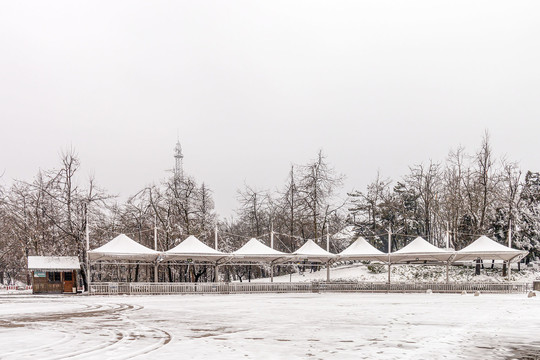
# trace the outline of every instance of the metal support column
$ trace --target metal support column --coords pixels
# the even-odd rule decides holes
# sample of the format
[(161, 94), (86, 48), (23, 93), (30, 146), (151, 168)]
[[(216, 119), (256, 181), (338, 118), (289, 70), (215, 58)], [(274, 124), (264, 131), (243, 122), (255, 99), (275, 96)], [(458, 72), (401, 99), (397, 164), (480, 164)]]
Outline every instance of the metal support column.
[(328, 261), (326, 265), (327, 265), (327, 282), (330, 282), (330, 261)]
[(391, 249), (391, 238), (392, 232), (391, 225), (388, 229), (388, 284), (392, 283), (391, 282), (391, 261), (390, 257)]
[(88, 215), (88, 210), (86, 207), (86, 215), (85, 213), (86, 219), (86, 227), (85, 231), (86, 239), (86, 255), (87, 275), (87, 284), (88, 288), (87, 290), (89, 294), (90, 292), (91, 278), (91, 265), (88, 251), (90, 250), (89, 247), (89, 236)]

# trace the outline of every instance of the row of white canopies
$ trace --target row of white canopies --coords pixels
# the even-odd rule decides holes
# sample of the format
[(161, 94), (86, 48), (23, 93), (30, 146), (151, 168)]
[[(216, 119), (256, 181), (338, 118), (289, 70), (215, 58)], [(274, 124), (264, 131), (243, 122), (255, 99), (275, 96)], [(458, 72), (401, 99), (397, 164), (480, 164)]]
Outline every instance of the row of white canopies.
[(308, 239), (299, 249), (292, 253), (284, 253), (267, 246), (255, 238), (251, 239), (239, 249), (231, 253), (221, 252), (206, 245), (192, 235), (170, 250), (161, 252), (148, 248), (121, 234), (106, 244), (93, 250), (88, 251), (89, 261), (103, 261), (119, 260), (156, 262), (167, 261), (179, 261), (212, 263), (216, 265), (250, 263), (263, 263), (278, 264), (290, 262), (310, 262), (327, 263), (342, 260), (353, 260), (376, 261), (392, 264), (423, 262), (432, 262), (447, 263), (480, 259), (485, 260), (501, 260), (509, 262), (520, 260), (527, 255), (527, 251), (518, 250), (500, 244), (483, 235), (468, 246), (458, 251), (451, 249), (441, 249), (418, 237), (400, 250), (389, 253), (383, 253), (367, 242), (364, 238), (360, 237), (339, 254), (334, 254), (322, 248), (313, 241)]

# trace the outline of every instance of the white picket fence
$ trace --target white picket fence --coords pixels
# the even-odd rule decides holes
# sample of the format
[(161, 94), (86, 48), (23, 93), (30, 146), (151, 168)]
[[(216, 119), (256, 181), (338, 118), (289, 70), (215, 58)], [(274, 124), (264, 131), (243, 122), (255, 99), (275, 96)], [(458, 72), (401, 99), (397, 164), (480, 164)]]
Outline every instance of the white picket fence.
[(463, 291), (472, 292), (479, 291), (483, 293), (523, 293), (532, 290), (532, 284), (526, 283), (403, 283), (388, 284), (384, 283), (364, 282), (348, 283), (336, 282), (268, 283), (158, 283), (145, 283), (141, 282), (125, 283), (105, 282), (103, 283), (91, 283), (90, 288), (90, 295), (139, 294), (205, 294), (209, 293), (220, 294), (253, 293), (308, 293), (335, 292), (410, 293), (426, 292), (428, 289), (435, 293), (459, 293)]
[(4, 290), (7, 291), (14, 291), (18, 290), (19, 291), (23, 291), (32, 290), (32, 285), (0, 285), (0, 291)]

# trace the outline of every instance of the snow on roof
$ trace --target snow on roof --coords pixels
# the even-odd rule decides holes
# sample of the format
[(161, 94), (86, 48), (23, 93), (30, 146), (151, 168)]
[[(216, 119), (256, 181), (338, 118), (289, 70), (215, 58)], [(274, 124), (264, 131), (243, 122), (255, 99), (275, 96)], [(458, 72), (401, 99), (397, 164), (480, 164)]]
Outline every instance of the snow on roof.
[(420, 261), (447, 261), (454, 256), (455, 252), (439, 248), (429, 243), (421, 237), (418, 237), (401, 249), (391, 253), (390, 256), (390, 261), (393, 262)]
[(456, 252), (455, 261), (459, 261), (474, 260), (478, 258), (485, 260), (502, 260), (507, 261), (516, 259), (520, 259), (527, 255), (528, 251), (519, 250), (508, 247), (494, 241), (486, 236), (482, 236), (466, 247)]
[(191, 235), (175, 247), (165, 252), (165, 259), (170, 260), (185, 260), (190, 259), (202, 261), (209, 261), (226, 256), (226, 254), (212, 248), (203, 243), (193, 235)]
[(68, 270), (73, 270), (80, 269), (80, 264), (79, 260), (77, 256), (28, 256), (28, 270), (55, 270), (59, 271)]
[(361, 260), (388, 261), (388, 255), (377, 249), (367, 242), (367, 240), (362, 237), (360, 237), (355, 241), (348, 247), (339, 254), (340, 259)]
[(242, 259), (248, 261), (259, 261), (263, 260), (268, 261), (273, 261), (279, 259), (284, 259), (290, 257), (290, 255), (277, 250), (271, 248), (261, 243), (258, 239), (252, 238), (239, 249), (233, 252), (232, 254), (235, 258)]
[(338, 232), (331, 236), (333, 240), (334, 239), (351, 239), (355, 237), (354, 225), (350, 225), (348, 226), (347, 226)]
[(120, 259), (139, 260), (154, 260), (159, 256), (159, 252), (146, 247), (134, 241), (124, 234), (120, 234), (112, 240), (100, 247), (93, 250), (87, 251), (91, 260), (116, 260)]
[(418, 237), (401, 249), (394, 252), (391, 254), (406, 254), (413, 253), (434, 252), (448, 252), (447, 250), (441, 249), (431, 244), (425, 240), (421, 237)]
[(325, 250), (318, 245), (312, 240), (306, 240), (308, 241), (292, 254), (298, 259), (305, 259), (315, 261), (319, 261), (324, 262), (329, 260), (335, 258), (336, 255), (329, 252)]

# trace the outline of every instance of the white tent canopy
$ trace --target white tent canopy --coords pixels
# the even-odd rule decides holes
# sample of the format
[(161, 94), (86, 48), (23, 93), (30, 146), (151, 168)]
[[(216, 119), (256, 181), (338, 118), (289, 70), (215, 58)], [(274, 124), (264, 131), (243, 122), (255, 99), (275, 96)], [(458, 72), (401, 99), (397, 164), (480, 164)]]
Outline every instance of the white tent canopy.
[(156, 260), (160, 254), (160, 253), (144, 246), (134, 241), (124, 234), (120, 234), (108, 243), (96, 249), (88, 251), (89, 259), (94, 261), (101, 260), (129, 260), (152, 261)]
[(252, 238), (239, 249), (232, 253), (233, 256), (232, 261), (237, 262), (240, 260), (246, 261), (263, 262), (276, 262), (279, 260), (280, 262), (288, 260), (291, 256), (290, 255), (271, 248), (263, 244), (259, 240)]
[(390, 254), (390, 263), (396, 263), (413, 261), (440, 261), (445, 262), (450, 260), (454, 255), (456, 251), (441, 249), (429, 243), (421, 237), (417, 237), (416, 239), (401, 249)]
[(203, 243), (193, 235), (190, 236), (173, 248), (164, 253), (165, 260), (186, 260), (191, 259), (194, 261), (203, 261), (216, 262), (224, 258), (228, 255), (212, 248)]
[(528, 252), (507, 247), (492, 240), (486, 236), (482, 236), (471, 244), (457, 252), (454, 261), (466, 261), (475, 260), (479, 258), (483, 260), (490, 260), (517, 261), (526, 256)]
[(80, 265), (79, 260), (77, 256), (28, 256), (28, 270), (53, 271), (62, 271), (75, 270), (80, 269)]
[(326, 262), (335, 258), (336, 258), (336, 255), (329, 252), (325, 250), (318, 245), (312, 240), (307, 240), (305, 244), (303, 245), (297, 250), (292, 254), (296, 260), (304, 260), (320, 262)]
[(367, 240), (362, 237), (360, 237), (355, 241), (348, 247), (340, 253), (338, 254), (340, 259), (353, 260), (379, 261), (386, 262), (388, 261), (388, 254), (384, 253), (377, 249), (367, 242)]

